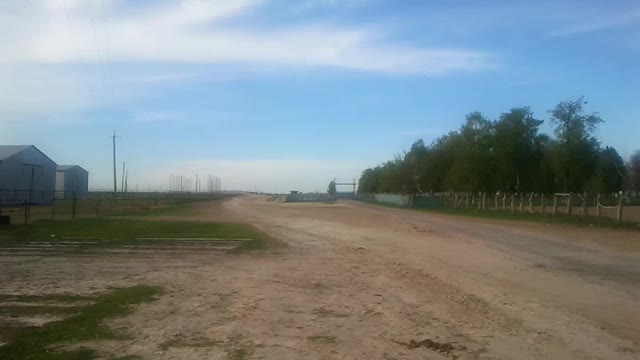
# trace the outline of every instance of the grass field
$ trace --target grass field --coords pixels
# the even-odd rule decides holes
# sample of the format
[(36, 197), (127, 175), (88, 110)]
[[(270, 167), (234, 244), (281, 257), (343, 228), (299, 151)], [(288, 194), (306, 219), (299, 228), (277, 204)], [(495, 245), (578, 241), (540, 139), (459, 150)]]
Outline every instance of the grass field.
[[(100, 260), (108, 270), (114, 261), (140, 261), (148, 263), (150, 258), (167, 259), (182, 266), (186, 263), (214, 261), (225, 253), (236, 253), (266, 249), (280, 244), (249, 225), (223, 222), (163, 221), (158, 216), (188, 217), (196, 211), (191, 203), (183, 203), (170, 206), (154, 208), (143, 212), (119, 213), (117, 217), (83, 218), (72, 220), (39, 220), (27, 225), (19, 225), (0, 227), (0, 254), (8, 259), (28, 258), (32, 256), (54, 259), (59, 255), (71, 262)], [(123, 340), (128, 335), (114, 332), (107, 327), (105, 320), (126, 315), (134, 309), (134, 305), (152, 301), (162, 292), (160, 288), (142, 285), (113, 289), (109, 287), (100, 291), (98, 295), (53, 293), (37, 291), (33, 294), (0, 293), (0, 359), (33, 359), (76, 360), (91, 359), (106, 355), (97, 353), (89, 346), (83, 347), (86, 342), (105, 340)], [(192, 342), (188, 346), (213, 346), (210, 341)], [(172, 342), (165, 344), (165, 349), (180, 347), (183, 343)], [(127, 255), (127, 260), (107, 256), (114, 253)], [(111, 353), (113, 359), (140, 359), (135, 356), (118, 357)], [(44, 324), (30, 325), (29, 321), (43, 319)], [(96, 267), (84, 270), (101, 273)], [(159, 260), (158, 265), (163, 264), (165, 260)], [(83, 261), (78, 256), (86, 256)]]

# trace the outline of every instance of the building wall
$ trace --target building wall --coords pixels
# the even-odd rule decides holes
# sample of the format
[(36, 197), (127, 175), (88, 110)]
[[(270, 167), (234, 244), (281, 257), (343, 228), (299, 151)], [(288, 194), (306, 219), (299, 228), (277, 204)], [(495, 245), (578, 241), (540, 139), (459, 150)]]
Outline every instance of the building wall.
[(63, 174), (60, 179), (63, 183), (62, 189), (60, 189), (60, 183), (56, 186), (58, 191), (64, 191), (64, 194), (58, 194), (58, 198), (71, 198), (75, 195), (76, 198), (81, 199), (86, 198), (88, 191), (88, 172), (77, 166), (76, 166), (64, 171), (58, 171), (58, 174)]
[[(28, 200), (31, 192), (31, 197), (32, 203), (48, 203), (52, 201), (54, 197), (55, 184), (56, 178), (56, 164), (51, 160), (34, 148), (30, 147), (21, 152), (3, 160), (0, 163), (0, 198), (4, 205), (15, 203), (23, 203)], [(31, 163), (38, 166), (30, 166)]]

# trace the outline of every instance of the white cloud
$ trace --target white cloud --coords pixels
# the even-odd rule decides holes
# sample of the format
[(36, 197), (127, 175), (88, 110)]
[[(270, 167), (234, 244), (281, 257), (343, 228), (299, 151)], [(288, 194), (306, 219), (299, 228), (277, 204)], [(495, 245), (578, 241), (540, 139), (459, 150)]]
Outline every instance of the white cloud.
[(421, 48), (397, 44), (385, 39), (385, 35), (362, 27), (348, 27), (325, 24), (306, 24), (274, 29), (257, 29), (249, 27), (231, 26), (227, 23), (256, 10), (261, 2), (256, 0), (227, 0), (205, 1), (189, 0), (168, 3), (134, 12), (126, 12), (118, 1), (108, 1), (104, 9), (91, 8), (84, 2), (73, 2), (68, 7), (60, 6), (61, 1), (47, 0), (42, 7), (16, 6), (0, 15), (0, 33), (12, 35), (0, 50), (2, 62), (28, 62), (61, 64), (86, 62), (90, 63), (114, 61), (145, 62), (228, 63), (261, 63), (285, 65), (330, 66), (368, 71), (407, 74), (440, 75), (455, 71), (483, 69), (494, 65), (494, 59), (487, 53), (461, 49), (433, 48)]
[[(46, 121), (56, 123), (66, 123), (65, 113), (71, 112), (80, 107), (92, 106), (98, 103), (97, 97), (101, 89), (99, 79), (80, 73), (69, 72), (62, 69), (56, 69), (28, 66), (4, 65), (0, 64), (0, 113), (9, 114), (35, 113), (48, 116)], [(15, 120), (12, 116), (0, 116), (0, 123)]]

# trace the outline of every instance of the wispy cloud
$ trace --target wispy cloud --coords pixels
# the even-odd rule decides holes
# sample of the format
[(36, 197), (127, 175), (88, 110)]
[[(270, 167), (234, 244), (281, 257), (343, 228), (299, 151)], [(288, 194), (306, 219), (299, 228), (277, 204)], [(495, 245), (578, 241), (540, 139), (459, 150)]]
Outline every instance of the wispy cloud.
[(147, 124), (154, 123), (179, 120), (183, 117), (179, 114), (166, 112), (141, 112), (143, 113), (138, 113), (133, 116), (133, 121), (139, 123), (143, 123)]
[(619, 28), (636, 23), (640, 23), (640, 10), (637, 11), (627, 12), (610, 15), (601, 15), (595, 18), (591, 18), (589, 22), (576, 24), (566, 27), (557, 29), (548, 34), (552, 37), (561, 37), (584, 33), (614, 29)]
[(298, 12), (311, 11), (322, 9), (347, 8), (351, 9), (359, 7), (371, 3), (377, 0), (300, 0), (294, 5), (293, 10)]
[(196, 77), (196, 74), (184, 73), (170, 73), (166, 74), (160, 74), (145, 76), (139, 78), (134, 81), (144, 84), (153, 84), (182, 81)]
[(170, 2), (133, 12), (123, 9), (120, 2), (108, 0), (104, 9), (93, 9), (84, 2), (72, 2), (70, 6), (55, 6), (65, 2), (49, 0), (43, 2), (46, 6), (16, 6), (0, 15), (0, 33), (13, 34), (2, 52), (4, 62), (67, 63), (93, 63), (110, 61), (208, 63), (259, 63), (287, 65), (338, 67), (366, 71), (405, 74), (442, 75), (452, 72), (483, 69), (495, 66), (495, 58), (489, 53), (467, 49), (415, 47), (397, 44), (387, 38), (387, 34), (359, 26), (339, 26), (328, 23), (299, 24), (269, 29), (228, 25), (234, 21), (257, 10), (265, 2), (256, 0), (223, 0), (209, 1), (187, 0), (178, 3)]

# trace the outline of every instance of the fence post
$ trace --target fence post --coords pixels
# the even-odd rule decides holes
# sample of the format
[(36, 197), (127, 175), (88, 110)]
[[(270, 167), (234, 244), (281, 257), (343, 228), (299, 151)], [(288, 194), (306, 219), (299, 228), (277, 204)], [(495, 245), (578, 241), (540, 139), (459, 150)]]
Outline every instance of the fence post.
[(487, 210), (486, 203), (486, 192), (483, 192), (482, 195), (482, 210)]
[(503, 196), (502, 201), (502, 205), (503, 211), (506, 211), (507, 209), (506, 205), (506, 201), (507, 197), (506, 198), (506, 193), (504, 193)]
[(520, 197), (519, 210), (521, 212), (523, 212), (524, 206), (524, 193), (520, 193)]
[(558, 196), (554, 194), (553, 197), (553, 210), (552, 215), (555, 216), (557, 215), (558, 211), (558, 201), (557, 203)]
[(566, 214), (568, 215), (572, 215), (572, 194), (569, 194), (567, 199), (567, 203)]
[(529, 201), (529, 211), (530, 213), (534, 213), (533, 206), (533, 193), (530, 193), (528, 203)]
[(623, 199), (626, 199), (622, 196), (620, 196), (619, 199), (617, 213), (617, 217), (616, 219), (618, 223), (622, 221), (623, 209)]
[(71, 194), (73, 195), (72, 208), (72, 219), (75, 219), (76, 217), (77, 197), (76, 199), (76, 196), (75, 191)]
[(25, 225), (29, 223), (29, 205), (28, 200), (25, 200), (24, 207), (24, 223)]
[(511, 194), (511, 198), (510, 207), (512, 213), (515, 212), (515, 194)]
[(600, 219), (601, 215), (601, 209), (600, 202), (601, 196), (599, 193), (596, 198), (596, 215), (597, 219)]

